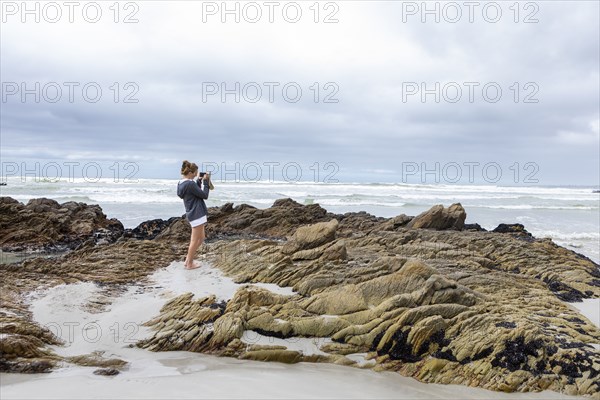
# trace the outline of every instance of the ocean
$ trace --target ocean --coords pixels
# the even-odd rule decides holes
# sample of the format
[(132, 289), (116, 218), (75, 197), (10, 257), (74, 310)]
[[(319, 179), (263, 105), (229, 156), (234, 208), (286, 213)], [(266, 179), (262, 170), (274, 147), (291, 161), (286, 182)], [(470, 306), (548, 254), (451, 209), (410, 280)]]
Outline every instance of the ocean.
[[(245, 203), (261, 208), (268, 208), (277, 199), (289, 197), (303, 204), (317, 203), (329, 211), (336, 213), (363, 211), (382, 217), (391, 217), (401, 214), (416, 215), (437, 204), (449, 205), (460, 201), (467, 213), (467, 223), (479, 223), (483, 228), (491, 230), (501, 223), (520, 223), (537, 238), (548, 237), (558, 244), (582, 254), (600, 264), (600, 193), (594, 193), (595, 187), (496, 186), (490, 185), (443, 185), (376, 183), (330, 183), (262, 181), (256, 182), (216, 180), (208, 202), (208, 206), (219, 206), (229, 202), (235, 205)], [(179, 179), (139, 179), (130, 182), (102, 179), (97, 182), (89, 182), (84, 179), (38, 180), (32, 178), (8, 177), (6, 186), (0, 186), (0, 194), (25, 202), (33, 198), (46, 197), (62, 202), (74, 201), (100, 205), (107, 216), (119, 219), (126, 228), (132, 228), (144, 221), (157, 218), (165, 219), (185, 213), (182, 202), (176, 195), (176, 185)]]

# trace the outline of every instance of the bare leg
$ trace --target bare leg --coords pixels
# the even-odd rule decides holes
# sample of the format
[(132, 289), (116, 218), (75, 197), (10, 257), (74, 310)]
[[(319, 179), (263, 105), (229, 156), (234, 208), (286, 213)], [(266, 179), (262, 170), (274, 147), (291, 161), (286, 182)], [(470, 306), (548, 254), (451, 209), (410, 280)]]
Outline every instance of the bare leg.
[(199, 226), (192, 228), (190, 243), (188, 250), (187, 256), (185, 262), (185, 269), (194, 269), (200, 266), (196, 264), (193, 261), (196, 252), (205, 239), (205, 233), (204, 224)]

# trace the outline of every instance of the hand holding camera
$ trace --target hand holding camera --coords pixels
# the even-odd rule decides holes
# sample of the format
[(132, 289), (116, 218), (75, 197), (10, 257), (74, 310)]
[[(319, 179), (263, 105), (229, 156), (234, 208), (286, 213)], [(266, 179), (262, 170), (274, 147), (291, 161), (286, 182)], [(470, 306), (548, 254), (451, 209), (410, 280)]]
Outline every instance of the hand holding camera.
[(208, 184), (210, 190), (214, 190), (214, 186), (210, 178), (210, 173), (208, 172), (199, 172), (198, 177), (197, 183), (200, 185), (204, 183), (204, 184)]

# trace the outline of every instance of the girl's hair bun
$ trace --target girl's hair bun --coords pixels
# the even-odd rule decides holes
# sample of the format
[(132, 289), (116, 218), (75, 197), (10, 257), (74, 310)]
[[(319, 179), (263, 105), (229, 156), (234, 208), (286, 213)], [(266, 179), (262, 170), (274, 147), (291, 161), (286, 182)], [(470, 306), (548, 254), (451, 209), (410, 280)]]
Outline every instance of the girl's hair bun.
[(197, 172), (198, 168), (196, 164), (194, 163), (190, 163), (188, 160), (184, 160), (182, 164), (181, 171), (181, 175), (188, 175), (189, 173), (193, 173)]

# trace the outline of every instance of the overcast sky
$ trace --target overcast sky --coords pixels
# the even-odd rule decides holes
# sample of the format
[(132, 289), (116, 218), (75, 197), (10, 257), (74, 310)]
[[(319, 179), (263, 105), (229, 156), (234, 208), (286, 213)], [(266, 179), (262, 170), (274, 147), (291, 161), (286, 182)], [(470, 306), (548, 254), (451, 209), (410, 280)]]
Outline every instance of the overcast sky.
[[(233, 169), (240, 162), (239, 179), (256, 177), (255, 165), (263, 167), (261, 179), (267, 179), (270, 169), (276, 179), (297, 177), (296, 163), (302, 167), (302, 180), (322, 180), (329, 174), (340, 181), (460, 183), (493, 183), (500, 172), (499, 184), (598, 185), (600, 149), (599, 1), (586, 1), (478, 2), (471, 8), (463, 3), (427, 2), (431, 14), (424, 13), (422, 2), (378, 1), (293, 2), (280, 1), (275, 5), (227, 1), (230, 10), (239, 9), (239, 23), (235, 14), (223, 14), (222, 2), (166, 1), (119, 2), (118, 12), (113, 2), (80, 2), (72, 9), (62, 3), (28, 2), (32, 14), (25, 14), (20, 2), (2, 2), (1, 33), (1, 154), (4, 174), (17, 168), (42, 169), (49, 163), (74, 166), (77, 175), (86, 163), (99, 163), (104, 177), (112, 177), (111, 164), (127, 174), (135, 163), (137, 177), (178, 178), (182, 159)], [(423, 168), (434, 172), (422, 176)]]

